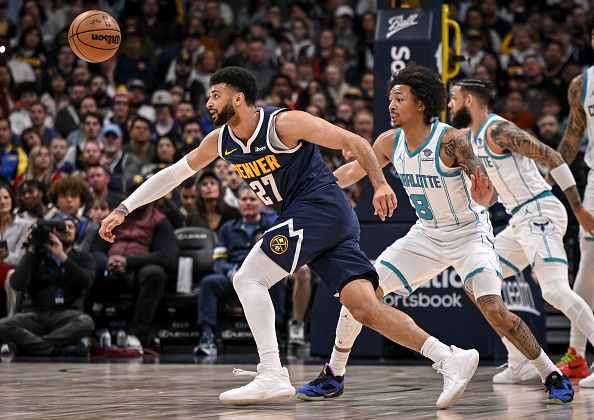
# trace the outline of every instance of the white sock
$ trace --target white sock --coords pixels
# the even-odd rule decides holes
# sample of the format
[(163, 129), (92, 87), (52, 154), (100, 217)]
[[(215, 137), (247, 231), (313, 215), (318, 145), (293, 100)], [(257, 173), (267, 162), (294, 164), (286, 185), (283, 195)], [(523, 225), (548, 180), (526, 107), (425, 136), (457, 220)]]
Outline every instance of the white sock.
[(430, 359), (434, 362), (438, 362), (451, 355), (452, 351), (449, 347), (434, 337), (430, 336), (423, 345), (421, 349), (421, 354), (426, 357)]
[(519, 364), (525, 360), (527, 360), (527, 359), (506, 337), (502, 337), (502, 341), (507, 350), (508, 354), (508, 362), (511, 363), (515, 364)]
[(330, 368), (335, 376), (344, 376), (346, 369), (346, 365), (351, 351), (343, 352), (337, 351), (334, 346), (329, 363)]
[[(579, 267), (573, 289), (577, 294), (583, 298), (590, 308), (594, 308), (594, 283), (591, 279), (591, 275), (594, 271), (594, 241), (586, 241), (582, 236), (580, 239), (580, 249), (581, 255)], [(569, 345), (574, 348), (577, 354), (584, 357), (587, 343), (587, 336), (573, 322), (571, 328)]]
[(539, 356), (535, 359), (530, 361), (533, 365), (538, 371), (541, 378), (544, 383), (549, 374), (553, 372), (557, 372), (561, 374), (560, 370), (555, 366), (551, 360), (547, 355), (541, 348)]

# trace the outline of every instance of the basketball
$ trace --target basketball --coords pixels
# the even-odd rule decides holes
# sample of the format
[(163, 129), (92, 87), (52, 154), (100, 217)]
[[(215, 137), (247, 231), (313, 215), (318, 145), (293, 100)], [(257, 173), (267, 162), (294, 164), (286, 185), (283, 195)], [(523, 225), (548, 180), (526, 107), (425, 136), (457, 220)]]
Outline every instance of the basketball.
[(74, 53), (81, 59), (87, 62), (96, 63), (105, 61), (112, 57), (116, 52), (121, 42), (121, 33), (119, 25), (113, 17), (103, 11), (97, 10), (91, 10), (78, 15), (73, 21), (70, 26), (68, 34), (68, 38), (70, 46)]

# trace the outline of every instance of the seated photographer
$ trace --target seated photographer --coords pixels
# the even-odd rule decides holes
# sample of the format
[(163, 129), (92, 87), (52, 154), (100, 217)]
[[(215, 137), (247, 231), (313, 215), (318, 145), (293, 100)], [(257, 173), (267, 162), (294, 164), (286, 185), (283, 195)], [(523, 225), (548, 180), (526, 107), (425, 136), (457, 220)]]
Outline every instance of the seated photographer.
[[(218, 233), (218, 240), (214, 250), (214, 274), (208, 275), (201, 280), (198, 301), (198, 323), (201, 328), (201, 335), (199, 343), (194, 350), (195, 355), (213, 356), (217, 354), (213, 331), (217, 324), (217, 304), (220, 299), (227, 299), (236, 296), (232, 281), (235, 274), (247, 256), (252, 247), (273, 224), (269, 217), (263, 217), (260, 211), (262, 205), (255, 193), (245, 184), (239, 190), (239, 210), (241, 217), (229, 221), (222, 225)], [(277, 325), (282, 325), (285, 296), (285, 285), (280, 282), (269, 289), (275, 309)]]
[[(133, 293), (137, 296), (134, 314), (127, 328), (127, 347), (142, 353), (144, 348), (149, 342), (152, 323), (165, 288), (168, 273), (173, 273), (176, 267), (178, 254), (176, 238), (171, 224), (164, 214), (150, 204), (137, 209), (128, 215), (123, 223), (114, 231), (115, 239), (114, 244), (101, 240), (98, 235), (91, 250), (97, 263), (99, 275), (92, 293), (93, 302), (103, 302), (123, 293)], [(143, 181), (142, 177), (133, 177), (127, 188), (127, 194), (131, 194)]]
[(88, 348), (81, 339), (89, 335), (94, 330), (94, 323), (91, 317), (82, 312), (85, 296), (94, 281), (95, 264), (90, 254), (72, 249), (75, 240), (78, 220), (69, 214), (57, 213), (51, 221), (37, 221), (27, 239), (26, 253), (18, 263), (9, 281), (12, 288), (23, 294), (23, 312), (0, 320), (0, 338), (19, 354), (37, 356), (75, 355), (84, 356), (88, 354)]

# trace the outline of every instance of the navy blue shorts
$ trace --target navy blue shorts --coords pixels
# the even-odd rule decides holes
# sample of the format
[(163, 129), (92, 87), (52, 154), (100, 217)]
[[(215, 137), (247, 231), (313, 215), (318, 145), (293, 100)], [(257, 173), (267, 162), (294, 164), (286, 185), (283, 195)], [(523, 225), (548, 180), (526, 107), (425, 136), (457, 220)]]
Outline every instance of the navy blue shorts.
[(319, 275), (330, 291), (334, 294), (338, 293), (349, 281), (357, 279), (367, 279), (372, 282), (374, 289), (378, 287), (378, 276), (372, 264), (360, 248), (359, 243), (360, 228), (357, 218), (345, 194), (337, 185), (333, 184), (322, 188), (304, 197), (299, 201), (291, 203), (283, 214), (277, 218), (274, 226), (263, 235), (261, 248), (267, 255), (287, 272), (293, 272), (306, 264)]

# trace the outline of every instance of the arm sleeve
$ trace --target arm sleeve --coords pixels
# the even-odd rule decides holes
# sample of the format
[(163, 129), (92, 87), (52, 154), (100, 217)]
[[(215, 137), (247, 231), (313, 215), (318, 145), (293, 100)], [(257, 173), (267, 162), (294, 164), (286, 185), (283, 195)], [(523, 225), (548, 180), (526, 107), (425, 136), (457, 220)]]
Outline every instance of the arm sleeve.
[(196, 173), (190, 166), (187, 160), (187, 156), (185, 156), (173, 165), (160, 171), (151, 177), (146, 181), (123, 202), (123, 203), (130, 212), (144, 205), (152, 202), (168, 193), (188, 178)]

